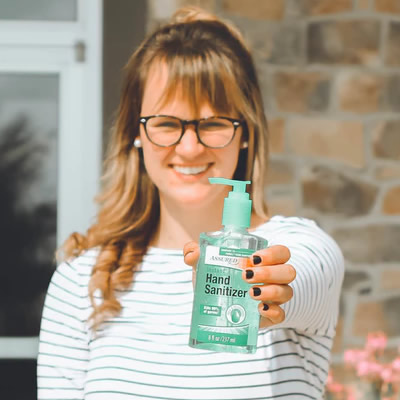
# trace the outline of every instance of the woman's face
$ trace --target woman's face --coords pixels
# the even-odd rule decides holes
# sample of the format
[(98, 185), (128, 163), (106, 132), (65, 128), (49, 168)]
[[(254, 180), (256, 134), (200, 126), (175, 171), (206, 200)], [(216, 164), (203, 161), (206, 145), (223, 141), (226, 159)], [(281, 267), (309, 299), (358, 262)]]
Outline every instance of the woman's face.
[[(184, 208), (200, 206), (216, 200), (216, 198), (225, 197), (230, 188), (222, 185), (211, 185), (208, 180), (209, 177), (217, 177), (232, 178), (237, 164), (240, 147), (241, 135), (241, 128), (239, 127), (232, 142), (226, 147), (219, 149), (208, 148), (199, 143), (193, 125), (187, 126), (181, 141), (176, 145), (169, 147), (160, 147), (150, 142), (146, 136), (143, 125), (141, 125), (140, 130), (145, 167), (151, 179), (159, 190), (161, 202), (177, 205)], [(186, 120), (190, 120), (196, 118), (185, 101), (177, 95), (172, 101), (165, 105), (161, 105), (160, 98), (164, 92), (168, 76), (168, 71), (165, 64), (158, 63), (152, 66), (144, 91), (141, 113), (142, 117), (159, 114), (174, 116)], [(199, 119), (216, 115), (208, 103), (201, 106)], [(238, 116), (232, 115), (225, 115), (234, 118)]]

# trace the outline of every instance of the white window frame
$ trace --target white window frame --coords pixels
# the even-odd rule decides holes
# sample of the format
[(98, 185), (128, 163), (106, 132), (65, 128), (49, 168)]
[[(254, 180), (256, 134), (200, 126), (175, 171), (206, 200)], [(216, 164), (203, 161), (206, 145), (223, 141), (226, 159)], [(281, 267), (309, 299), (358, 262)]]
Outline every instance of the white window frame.
[[(59, 74), (58, 163), (57, 216), (57, 247), (74, 231), (85, 232), (92, 222), (96, 212), (96, 206), (92, 198), (98, 193), (101, 171), (102, 149), (102, 0), (78, 0), (78, 18), (75, 22), (27, 21), (0, 21), (0, 73)], [(0, 358), (37, 358), (38, 337), (0, 337)], [(84, 44), (84, 59), (77, 58), (76, 43)]]

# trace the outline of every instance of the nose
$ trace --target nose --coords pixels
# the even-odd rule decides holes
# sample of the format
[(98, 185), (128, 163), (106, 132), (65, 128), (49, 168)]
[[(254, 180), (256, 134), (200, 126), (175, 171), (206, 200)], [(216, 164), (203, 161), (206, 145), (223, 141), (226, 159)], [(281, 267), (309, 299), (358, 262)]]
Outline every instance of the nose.
[(185, 128), (184, 133), (180, 141), (175, 147), (176, 153), (183, 156), (190, 157), (196, 156), (204, 152), (205, 148), (198, 140), (194, 124), (186, 124)]

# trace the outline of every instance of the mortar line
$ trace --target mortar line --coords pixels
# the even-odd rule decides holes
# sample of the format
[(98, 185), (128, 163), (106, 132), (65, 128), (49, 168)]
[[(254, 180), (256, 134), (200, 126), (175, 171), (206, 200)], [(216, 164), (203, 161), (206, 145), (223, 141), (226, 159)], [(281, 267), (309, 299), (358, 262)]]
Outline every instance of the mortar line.
[(381, 67), (387, 66), (386, 65), (385, 58), (386, 54), (387, 44), (386, 40), (388, 39), (390, 21), (388, 21), (388, 18), (383, 17), (382, 20), (381, 25), (382, 23), (381, 28), (379, 42), (379, 50), (380, 63)]

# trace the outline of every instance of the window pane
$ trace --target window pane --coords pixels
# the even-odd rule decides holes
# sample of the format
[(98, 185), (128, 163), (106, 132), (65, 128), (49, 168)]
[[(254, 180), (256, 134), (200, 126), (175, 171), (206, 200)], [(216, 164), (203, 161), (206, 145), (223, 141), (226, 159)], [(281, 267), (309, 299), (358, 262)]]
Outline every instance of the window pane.
[(0, 0), (0, 19), (7, 20), (38, 20), (61, 21), (73, 21), (77, 20), (77, 0)]
[(57, 186), (58, 88), (59, 84), (58, 75), (24, 74), (0, 73), (0, 252), (2, 256), (2, 264), (0, 270), (0, 336), (34, 336), (38, 334), (40, 318), (44, 297), (50, 277), (54, 269), (54, 252), (56, 244)]

